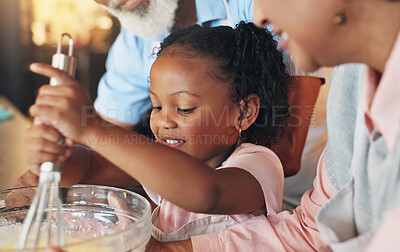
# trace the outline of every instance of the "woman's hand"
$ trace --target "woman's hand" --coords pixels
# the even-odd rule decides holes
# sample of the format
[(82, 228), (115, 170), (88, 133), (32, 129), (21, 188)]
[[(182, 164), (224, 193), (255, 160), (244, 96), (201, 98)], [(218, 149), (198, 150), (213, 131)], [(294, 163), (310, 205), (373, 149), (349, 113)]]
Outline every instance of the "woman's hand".
[(100, 124), (100, 119), (94, 111), (89, 98), (86, 92), (78, 82), (66, 73), (47, 64), (35, 63), (29, 67), (34, 72), (51, 78), (55, 78), (60, 85), (56, 86), (51, 86), (47, 85), (41, 87), (35, 104), (30, 108), (30, 112), (34, 117), (38, 118), (40, 122), (54, 127), (63, 135), (68, 138), (70, 138), (79, 143), (85, 143), (85, 132), (92, 126), (96, 124)]

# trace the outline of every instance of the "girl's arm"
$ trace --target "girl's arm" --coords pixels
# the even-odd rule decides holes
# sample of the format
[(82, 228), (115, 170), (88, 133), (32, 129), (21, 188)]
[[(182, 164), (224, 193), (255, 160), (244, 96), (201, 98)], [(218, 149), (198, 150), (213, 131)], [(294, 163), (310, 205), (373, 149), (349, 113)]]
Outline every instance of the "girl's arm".
[(87, 146), (106, 158), (112, 163), (150, 189), (159, 194), (164, 198), (181, 207), (194, 212), (230, 214), (246, 213), (264, 206), (264, 199), (263, 192), (257, 180), (249, 173), (241, 169), (236, 168), (217, 170), (211, 168), (200, 161), (178, 150), (159, 144), (140, 135), (120, 127), (107, 125), (98, 117), (87, 118), (83, 116), (86, 109), (91, 109), (90, 101), (80, 85), (74, 80), (62, 72), (44, 64), (32, 64), (31, 69), (35, 72), (50, 77), (55, 77), (60, 82), (68, 85), (56, 86), (44, 86), (40, 90), (36, 105), (32, 106), (31, 113), (42, 121), (51, 125), (58, 129), (61, 133), (77, 142)]
[[(87, 148), (87, 147), (79, 145), (75, 145), (72, 155), (65, 164), (64, 171), (62, 176), (64, 183), (68, 184), (95, 184), (111, 186), (116, 186), (126, 188), (140, 185), (135, 179), (127, 174), (112, 163), (108, 160), (96, 152)], [(66, 174), (69, 170), (69, 169), (77, 171), (78, 170), (85, 170), (85, 172), (78, 182), (76, 179), (76, 173), (69, 172), (70, 177), (68, 181), (66, 178)], [(87, 165), (88, 169), (83, 166)], [(82, 163), (83, 160), (86, 163)]]
[[(122, 140), (129, 136), (129, 132), (122, 128), (104, 128), (94, 125), (85, 130), (86, 145), (105, 156), (116, 165), (135, 178), (142, 184), (178, 206), (194, 212), (230, 214), (245, 213), (262, 207), (264, 203), (264, 198), (262, 190), (258, 182), (250, 173), (238, 168), (215, 170), (202, 162), (181, 151), (159, 144), (137, 134), (137, 140), (132, 141), (128, 144)], [(121, 140), (109, 145), (99, 144), (96, 139), (109, 137), (111, 136)]]

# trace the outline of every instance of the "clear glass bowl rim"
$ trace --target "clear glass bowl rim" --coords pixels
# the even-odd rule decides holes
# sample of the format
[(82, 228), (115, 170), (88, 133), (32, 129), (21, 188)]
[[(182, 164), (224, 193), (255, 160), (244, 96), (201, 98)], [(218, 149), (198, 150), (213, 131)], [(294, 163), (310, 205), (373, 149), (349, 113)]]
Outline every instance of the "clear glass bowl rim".
[[(124, 233), (133, 229), (137, 226), (143, 223), (146, 219), (150, 220), (151, 208), (150, 204), (146, 198), (139, 194), (129, 190), (116, 187), (100, 185), (80, 184), (75, 185), (67, 186), (62, 186), (59, 188), (90, 188), (103, 189), (111, 191), (117, 191), (127, 193), (133, 195), (143, 201), (146, 205), (145, 209), (145, 213), (137, 222), (133, 223), (126, 228), (106, 236), (95, 238), (85, 241), (76, 242), (68, 244), (66, 244), (63, 248), (73, 247), (78, 246), (81, 244), (91, 243), (112, 237), (114, 237)], [(19, 187), (3, 189), (0, 190), (0, 194), (2, 194), (13, 191), (17, 190), (33, 188), (37, 188), (37, 186), (27, 186), (25, 187)], [(129, 216), (129, 214), (124, 213), (123, 215)], [(150, 231), (149, 237), (150, 239), (151, 233)], [(151, 227), (151, 223), (150, 224)]]

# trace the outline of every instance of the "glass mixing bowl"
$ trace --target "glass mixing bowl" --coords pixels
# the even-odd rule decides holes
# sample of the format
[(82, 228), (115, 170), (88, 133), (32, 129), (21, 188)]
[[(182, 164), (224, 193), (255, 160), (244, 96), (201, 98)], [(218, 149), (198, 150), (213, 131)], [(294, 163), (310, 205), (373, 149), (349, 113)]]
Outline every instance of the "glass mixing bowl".
[[(76, 185), (69, 187), (61, 187), (61, 196), (63, 203), (63, 217), (65, 228), (66, 244), (63, 249), (67, 251), (93, 251), (97, 252), (108, 251), (144, 251), (145, 247), (151, 236), (151, 208), (149, 202), (143, 197), (130, 191), (106, 186), (84, 185)], [(32, 199), (35, 193), (36, 187), (25, 187), (12, 189), (0, 190), (0, 251), (14, 251), (14, 246), (22, 227), (22, 223), (28, 210)], [(40, 234), (44, 233), (41, 228)], [(39, 246), (43, 242), (39, 241)], [(44, 210), (49, 212), (49, 209)]]

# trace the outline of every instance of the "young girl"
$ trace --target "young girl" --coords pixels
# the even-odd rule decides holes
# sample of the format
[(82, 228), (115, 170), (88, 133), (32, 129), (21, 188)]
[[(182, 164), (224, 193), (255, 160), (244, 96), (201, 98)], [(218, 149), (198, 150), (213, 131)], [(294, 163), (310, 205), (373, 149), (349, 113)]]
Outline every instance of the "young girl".
[[(88, 98), (77, 83), (63, 73), (47, 65), (35, 63), (31, 67), (33, 72), (57, 78), (60, 83), (70, 84), (52, 87), (46, 86), (41, 88), (36, 103), (29, 111), (43, 122), (56, 128), (60, 133), (42, 124), (39, 129), (31, 130), (32, 138), (41, 138), (44, 143), (34, 151), (45, 161), (64, 161), (69, 154), (73, 142), (85, 145), (97, 152), (142, 184), (150, 197), (158, 206), (151, 217), (154, 227), (153, 237), (162, 241), (183, 240), (195, 235), (214, 232), (251, 218), (255, 215), (264, 213), (271, 216), (279, 212), (282, 200), (283, 172), (279, 158), (268, 148), (283, 126), (288, 115), (288, 90), (290, 79), (285, 70), (281, 54), (276, 48), (277, 44), (266, 30), (257, 28), (252, 24), (240, 23), (236, 29), (228, 27), (217, 27), (211, 28), (195, 26), (173, 32), (163, 42), (150, 72), (150, 95), (153, 106), (150, 123), (156, 142), (119, 127), (107, 127), (98, 116), (85, 117), (84, 113), (90, 104)], [(81, 182), (94, 181), (87, 178), (98, 169), (92, 164), (81, 168)], [(56, 146), (61, 134), (67, 137), (68, 148)], [(111, 181), (115, 181), (116, 174), (102, 170)], [(72, 172), (66, 164), (64, 175)]]

